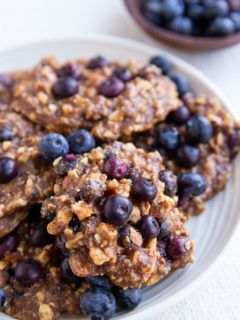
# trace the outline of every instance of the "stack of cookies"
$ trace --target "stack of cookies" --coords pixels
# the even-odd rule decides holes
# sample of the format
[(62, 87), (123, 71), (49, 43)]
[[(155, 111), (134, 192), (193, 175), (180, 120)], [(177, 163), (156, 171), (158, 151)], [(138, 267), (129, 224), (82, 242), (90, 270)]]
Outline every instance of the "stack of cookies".
[(233, 160), (240, 146), (240, 127), (226, 110), (212, 97), (196, 95), (185, 77), (174, 73), (174, 68), (169, 60), (161, 56), (152, 57), (149, 63), (143, 64), (131, 59), (126, 64), (118, 61), (112, 62), (100, 56), (90, 59), (81, 59), (60, 64), (54, 57), (45, 58), (33, 69), (0, 76), (0, 304), (0, 310), (19, 320), (59, 319), (60, 313), (83, 314), (93, 319), (110, 319), (118, 309), (131, 310), (139, 304), (142, 298), (141, 287), (155, 284), (172, 271), (194, 262), (194, 243), (184, 225), (189, 218), (203, 211), (205, 202), (223, 189), (231, 174)]

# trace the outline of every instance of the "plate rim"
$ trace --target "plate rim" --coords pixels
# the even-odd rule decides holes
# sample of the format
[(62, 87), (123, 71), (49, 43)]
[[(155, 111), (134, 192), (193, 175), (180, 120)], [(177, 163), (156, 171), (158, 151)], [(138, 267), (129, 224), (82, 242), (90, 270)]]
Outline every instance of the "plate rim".
[[(45, 41), (36, 41), (5, 49), (0, 51), (0, 61), (2, 56), (13, 53), (19, 50), (30, 49), (34, 47), (41, 46), (57, 45), (69, 43), (78, 43), (83, 41), (103, 43), (112, 45), (115, 44), (127, 48), (132, 48), (135, 50), (140, 51), (149, 56), (154, 52), (163, 54), (171, 59), (173, 63), (205, 84), (215, 95), (218, 100), (222, 103), (224, 108), (233, 115), (230, 107), (230, 103), (226, 97), (210, 79), (199, 70), (183, 59), (167, 51), (160, 46), (149, 45), (135, 40), (118, 36), (93, 34), (87, 34), (77, 37), (69, 37), (65, 39), (49, 39)], [(130, 313), (121, 315), (121, 319), (125, 319), (130, 317), (139, 319), (139, 315), (147, 314), (150, 308), (155, 312), (158, 307), (158, 311), (167, 309), (183, 299), (198, 288), (201, 285), (202, 281), (211, 275), (217, 267), (223, 258), (227, 250), (235, 236), (240, 223), (240, 215), (238, 215), (231, 231), (233, 231), (227, 235), (227, 240), (218, 254), (214, 261), (211, 262), (206, 269), (193, 280), (175, 293), (164, 302), (160, 309), (159, 309), (157, 300), (143, 310), (134, 309), (134, 314)], [(10, 317), (1, 312), (0, 311), (0, 316), (3, 315), (3, 320)], [(236, 166), (235, 162), (234, 168)]]

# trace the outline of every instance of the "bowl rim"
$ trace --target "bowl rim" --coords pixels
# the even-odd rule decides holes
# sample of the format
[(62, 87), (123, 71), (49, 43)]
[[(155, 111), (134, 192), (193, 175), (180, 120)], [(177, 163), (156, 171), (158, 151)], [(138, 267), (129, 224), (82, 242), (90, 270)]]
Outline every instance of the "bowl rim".
[[(190, 49), (194, 51), (199, 50), (213, 50), (219, 48), (230, 46), (240, 42), (240, 31), (230, 35), (224, 36), (213, 37), (207, 36), (206, 37), (200, 36), (196, 36), (181, 34), (164, 28), (156, 25), (147, 20), (141, 12), (139, 7), (142, 1), (134, 0), (123, 0), (128, 11), (130, 15), (138, 25), (153, 37), (159, 41), (163, 41), (176, 46), (176, 45), (180, 44), (180, 46)], [(197, 47), (192, 47), (195, 45)]]
[[(126, 49), (126, 50), (130, 48), (134, 50), (140, 51), (146, 55), (149, 56), (154, 54), (154, 52), (165, 55), (167, 57), (178, 67), (184, 72), (193, 76), (202, 82), (213, 92), (216, 97), (231, 114), (230, 104), (224, 94), (222, 94), (215, 84), (196, 68), (175, 55), (161, 48), (150, 45), (143, 44), (137, 41), (120, 37), (106, 35), (90, 34), (86, 34), (77, 38), (57, 39), (43, 41), (33, 42), (29, 44), (24, 44), (20, 46), (15, 46), (9, 49), (0, 51), (0, 59), (4, 58), (4, 56), (16, 52), (16, 50), (24, 50), (33, 48), (37, 46), (66, 45), (69, 43), (78, 43), (82, 41), (87, 41), (91, 43), (95, 42), (113, 45), (113, 44), (118, 45)], [(232, 229), (232, 232), (227, 235), (227, 240), (218, 254), (214, 261), (211, 262), (206, 269), (187, 285), (180, 289), (168, 299), (165, 302), (164, 306), (160, 310), (164, 310), (177, 303), (199, 287), (202, 284), (203, 280), (211, 275), (217, 267), (231, 243), (231, 240), (235, 237), (238, 227), (240, 224), (240, 215), (238, 215), (235, 223)], [(139, 319), (139, 315), (145, 313), (150, 310), (150, 306), (148, 306), (143, 310), (134, 309), (134, 314), (130, 313), (121, 315), (121, 319), (131, 317), (134, 319)], [(156, 300), (151, 306), (151, 311), (153, 312), (157, 310), (158, 304)], [(10, 317), (0, 312), (0, 316), (2, 315), (6, 317), (0, 319), (8, 319)], [(238, 159), (240, 159), (239, 155)]]

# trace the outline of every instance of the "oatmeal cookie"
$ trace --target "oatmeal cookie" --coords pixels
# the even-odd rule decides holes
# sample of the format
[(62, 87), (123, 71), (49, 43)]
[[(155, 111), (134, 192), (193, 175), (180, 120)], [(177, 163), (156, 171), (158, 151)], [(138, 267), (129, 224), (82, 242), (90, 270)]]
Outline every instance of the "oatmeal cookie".
[[(182, 267), (193, 261), (193, 241), (188, 238), (188, 233), (185, 229), (182, 222), (184, 218), (176, 207), (176, 198), (173, 191), (170, 197), (165, 194), (165, 185), (158, 179), (158, 175), (164, 168), (159, 152), (146, 153), (141, 149), (136, 149), (132, 143), (126, 144), (116, 142), (111, 145), (96, 148), (81, 156), (76, 156), (75, 167), (70, 169), (64, 176), (60, 177), (54, 188), (55, 195), (43, 202), (42, 211), (43, 217), (52, 220), (47, 226), (49, 234), (61, 236), (68, 253), (69, 263), (74, 274), (80, 277), (86, 277), (90, 275), (107, 275), (114, 284), (123, 288), (134, 287), (139, 287), (143, 284), (149, 285), (155, 283), (176, 267)], [(54, 163), (55, 171), (62, 175), (64, 159), (59, 158)]]
[[(189, 93), (184, 99), (185, 105), (174, 113), (169, 115), (168, 122), (159, 124), (149, 131), (132, 137), (132, 139), (136, 145), (149, 151), (156, 150), (160, 151), (166, 167), (177, 175), (188, 172), (198, 173), (204, 177), (207, 183), (206, 191), (201, 195), (196, 197), (190, 197), (186, 194), (179, 199), (179, 207), (189, 216), (203, 212), (205, 205), (205, 201), (211, 198), (217, 193), (224, 188), (232, 172), (232, 160), (239, 150), (240, 142), (240, 126), (216, 99), (203, 96), (194, 97)], [(164, 132), (171, 135), (173, 144), (176, 143), (172, 149), (163, 140)]]
[(11, 214), (17, 210), (21, 210), (34, 204), (38, 203), (51, 194), (53, 188), (55, 175), (51, 164), (40, 158), (38, 150), (38, 145), (39, 141), (43, 135), (42, 131), (37, 127), (31, 124), (20, 115), (10, 111), (2, 111), (0, 121), (0, 186), (0, 219), (7, 214)]
[(79, 128), (91, 129), (96, 138), (105, 141), (113, 141), (122, 136), (127, 136), (135, 132), (140, 132), (151, 128), (154, 123), (165, 120), (170, 111), (175, 110), (180, 103), (175, 85), (172, 81), (163, 75), (160, 69), (152, 65), (144, 67), (132, 60), (125, 64), (118, 62), (109, 62), (103, 58), (99, 57), (95, 59), (89, 60), (84, 59), (60, 65), (54, 58), (46, 58), (39, 65), (27, 72), (25, 77), (15, 85), (13, 108), (34, 122), (38, 123), (48, 130), (66, 134)]

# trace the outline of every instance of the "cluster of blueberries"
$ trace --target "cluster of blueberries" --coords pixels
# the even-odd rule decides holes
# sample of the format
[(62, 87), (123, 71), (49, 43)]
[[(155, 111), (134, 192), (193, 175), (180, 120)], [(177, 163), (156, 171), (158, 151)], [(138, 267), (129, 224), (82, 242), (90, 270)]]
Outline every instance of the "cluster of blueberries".
[(240, 31), (240, 0), (146, 0), (143, 2), (142, 11), (143, 15), (151, 22), (162, 27), (175, 32), (187, 35), (200, 36), (226, 36)]

